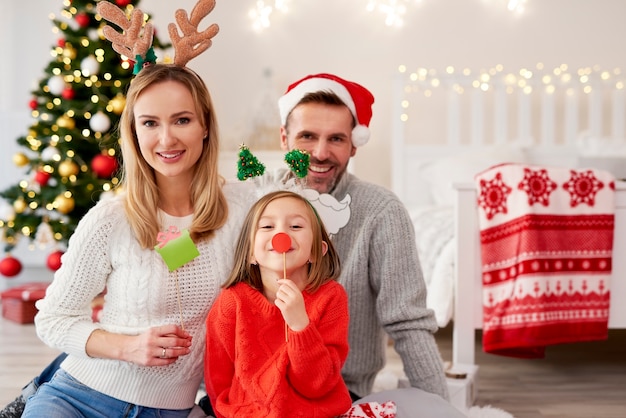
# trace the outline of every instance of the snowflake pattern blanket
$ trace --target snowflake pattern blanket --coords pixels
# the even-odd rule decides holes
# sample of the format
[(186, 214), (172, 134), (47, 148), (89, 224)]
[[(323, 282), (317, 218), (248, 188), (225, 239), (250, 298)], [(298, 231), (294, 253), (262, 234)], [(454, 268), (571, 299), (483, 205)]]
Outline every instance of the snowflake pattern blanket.
[(602, 170), (553, 168), (515, 164), (502, 164), (490, 168), (476, 175), (482, 264), (483, 300), (483, 348), (485, 352), (520, 358), (544, 358), (546, 345), (607, 339), (608, 335), (609, 287), (612, 264), (615, 200), (615, 183), (611, 174)]

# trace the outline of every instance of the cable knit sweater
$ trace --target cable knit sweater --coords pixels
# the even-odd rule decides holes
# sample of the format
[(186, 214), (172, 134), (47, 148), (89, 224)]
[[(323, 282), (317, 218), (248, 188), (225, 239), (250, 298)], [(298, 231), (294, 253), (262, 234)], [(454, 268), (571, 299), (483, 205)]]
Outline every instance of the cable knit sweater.
[(426, 307), (426, 287), (419, 262), (412, 223), (405, 207), (392, 192), (382, 187), (361, 180), (347, 172), (340, 180), (331, 194), (338, 200), (342, 201), (346, 194), (351, 194), (350, 222), (333, 237), (333, 242), (338, 251), (342, 265), (342, 273), (339, 281), (349, 294), (350, 316), (349, 339), (350, 353), (343, 369), (343, 376), (349, 388), (358, 395), (365, 396), (371, 392), (375, 376), (385, 364), (385, 331), (394, 342), (395, 348), (402, 359), (405, 372), (412, 386), (448, 398), (448, 391), (444, 373), (442, 359), (434, 337), (437, 327), (433, 311)]
[[(368, 395), (372, 390), (375, 377), (385, 364), (385, 332), (394, 341), (396, 349), (402, 359), (405, 372), (412, 386), (449, 399), (442, 361), (434, 336), (438, 328), (433, 311), (426, 307), (426, 287), (418, 257), (413, 226), (406, 208), (394, 193), (383, 187), (363, 181), (351, 174), (345, 173), (330, 194), (342, 202), (348, 193), (351, 197), (349, 223), (331, 237), (341, 259), (342, 271), (339, 281), (345, 288), (349, 297), (350, 318), (349, 339), (350, 352), (343, 369), (343, 377), (350, 390), (360, 396)], [(286, 169), (268, 175), (285, 181), (292, 175)]]
[[(225, 187), (229, 203), (229, 220), (212, 239), (196, 243), (200, 253), (195, 259), (171, 273), (158, 253), (152, 249), (144, 249), (138, 244), (125, 216), (122, 197), (101, 201), (84, 216), (70, 240), (67, 252), (63, 255), (61, 268), (57, 271), (44, 299), (37, 302), (36, 330), (39, 336), (45, 343), (70, 354), (61, 367), (81, 382), (93, 389), (126, 402), (154, 408), (185, 409), (193, 406), (202, 375), (205, 344), (205, 320), (210, 307), (217, 296), (221, 284), (232, 268), (234, 245), (247, 207), (237, 204), (240, 199), (235, 187)], [(193, 337), (190, 353), (169, 366), (145, 367), (122, 361), (89, 357), (85, 350), (87, 340), (92, 332), (99, 328), (114, 333), (137, 335), (148, 328), (164, 324), (181, 324), (177, 299), (176, 274), (179, 282), (184, 327)], [(107, 293), (100, 323), (92, 323), (90, 301), (106, 287)], [(177, 218), (160, 213), (164, 216), (162, 230), (172, 225), (183, 229), (190, 225), (191, 217)]]
[(311, 322), (304, 330), (297, 332), (290, 331), (285, 342), (285, 324), (280, 310), (259, 291), (242, 282), (224, 290), (217, 299), (207, 318), (207, 347), (205, 365), (205, 379), (208, 393), (218, 417), (319, 417), (328, 418), (345, 412), (350, 408), (351, 398), (341, 376), (340, 371), (348, 352), (347, 336), (348, 318), (347, 296), (343, 287), (332, 280), (313, 293), (303, 292), (306, 309)]

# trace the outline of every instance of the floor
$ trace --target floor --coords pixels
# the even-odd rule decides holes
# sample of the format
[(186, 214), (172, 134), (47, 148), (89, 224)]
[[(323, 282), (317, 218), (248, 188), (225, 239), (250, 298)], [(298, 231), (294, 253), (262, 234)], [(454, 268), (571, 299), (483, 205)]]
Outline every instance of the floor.
[[(489, 405), (506, 410), (518, 418), (626, 418), (626, 330), (611, 330), (607, 341), (573, 344), (549, 348), (547, 358), (542, 360), (520, 360), (486, 354), (480, 350), (480, 332), (477, 332), (477, 360), (480, 365), (478, 380), (478, 392), (477, 405)], [(0, 406), (4, 406), (18, 395), (23, 386), (57, 355), (57, 351), (49, 348), (38, 340), (33, 324), (22, 325), (0, 318)], [(400, 360), (390, 344), (388, 351), (388, 364), (377, 384), (383, 385), (393, 384), (403, 372)], [(444, 360), (451, 359), (451, 328), (444, 328), (437, 333), (437, 341)]]

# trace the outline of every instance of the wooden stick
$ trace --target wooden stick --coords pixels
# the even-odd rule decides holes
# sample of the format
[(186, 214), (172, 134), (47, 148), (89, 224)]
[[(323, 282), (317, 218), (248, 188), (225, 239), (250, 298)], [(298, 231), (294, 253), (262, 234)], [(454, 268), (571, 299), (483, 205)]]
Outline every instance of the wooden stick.
[(176, 289), (177, 295), (177, 299), (179, 311), (181, 327), (184, 332), (185, 328), (183, 318), (182, 309), (181, 298), (180, 294), (179, 283), (176, 269), (174, 272), (175, 278)]
[[(286, 272), (286, 252), (283, 252), (283, 257), (284, 273), (283, 278), (286, 279), (287, 279)], [(288, 326), (286, 322), (285, 323), (285, 340), (287, 343), (288, 339)]]

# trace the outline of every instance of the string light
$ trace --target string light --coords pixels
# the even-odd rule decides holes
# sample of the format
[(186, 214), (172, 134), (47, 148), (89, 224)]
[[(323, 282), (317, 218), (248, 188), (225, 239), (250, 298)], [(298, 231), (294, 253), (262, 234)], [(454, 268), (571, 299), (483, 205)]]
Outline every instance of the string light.
[(385, 15), (385, 24), (388, 26), (401, 27), (404, 23), (403, 19), (407, 9), (407, 6), (413, 3), (417, 4), (422, 2), (422, 0), (369, 0), (365, 10), (371, 12), (376, 11)]
[[(365, 8), (368, 12), (377, 12), (383, 14), (385, 18), (385, 25), (393, 27), (402, 27), (404, 24), (404, 17), (411, 6), (419, 6), (424, 0), (367, 0)], [(252, 26), (255, 31), (261, 31), (271, 26), (271, 19), (275, 16), (275, 12), (280, 12), (284, 14), (288, 12), (290, 0), (256, 0), (254, 6), (250, 9), (248, 14), (252, 22)], [(523, 14), (527, 0), (488, 0), (499, 3), (505, 3), (507, 10), (517, 14)]]
[(254, 7), (250, 9), (249, 16), (252, 21), (252, 26), (255, 31), (260, 31), (267, 28), (271, 25), (270, 17), (277, 11), (286, 14), (288, 11), (288, 5), (291, 0), (275, 0), (273, 1), (257, 0)]
[(524, 12), (526, 0), (508, 0), (507, 9), (512, 12), (520, 14)]
[(528, 94), (533, 91), (533, 86), (543, 85), (543, 89), (549, 93), (554, 92), (556, 85), (580, 87), (587, 93), (591, 91), (593, 86), (602, 84), (612, 86), (618, 89), (624, 88), (626, 80), (620, 69), (615, 69), (611, 71), (603, 70), (596, 66), (592, 68), (586, 67), (575, 70), (569, 69), (567, 65), (562, 65), (551, 69), (545, 68), (543, 64), (539, 62), (534, 69), (528, 68), (522, 68), (516, 72), (507, 72), (501, 65), (488, 69), (473, 71), (466, 69), (459, 71), (450, 66), (443, 71), (421, 67), (411, 72), (403, 65), (399, 66), (398, 72), (406, 77), (405, 92), (412, 92), (420, 91), (424, 94), (442, 85), (457, 85), (461, 87), (470, 87), (486, 91), (493, 90), (497, 85), (507, 87), (507, 92), (512, 93), (516, 88)]

